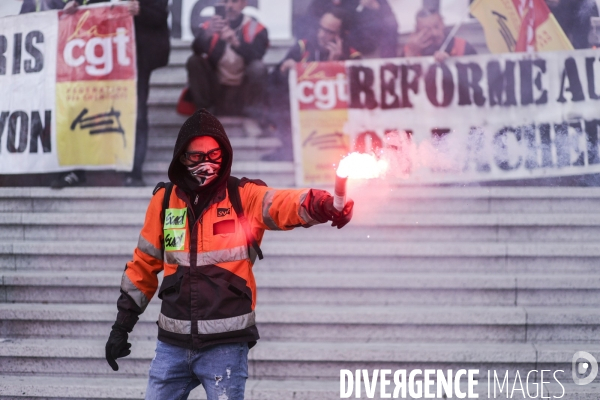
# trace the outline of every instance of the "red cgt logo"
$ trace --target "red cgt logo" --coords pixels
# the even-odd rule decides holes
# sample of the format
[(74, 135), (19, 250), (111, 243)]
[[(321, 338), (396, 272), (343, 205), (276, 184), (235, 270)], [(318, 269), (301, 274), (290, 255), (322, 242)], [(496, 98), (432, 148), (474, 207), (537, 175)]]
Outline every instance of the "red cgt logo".
[(103, 7), (77, 11), (75, 15), (60, 14), (57, 74), (57, 81), (74, 81), (108, 79), (112, 80), (127, 79), (133, 79), (135, 75), (135, 54), (132, 18), (125, 7)]
[(298, 64), (297, 69), (298, 75), (296, 89), (296, 94), (301, 110), (320, 110), (343, 109), (348, 108), (348, 95), (345, 66), (343, 62), (312, 62), (304, 64)]

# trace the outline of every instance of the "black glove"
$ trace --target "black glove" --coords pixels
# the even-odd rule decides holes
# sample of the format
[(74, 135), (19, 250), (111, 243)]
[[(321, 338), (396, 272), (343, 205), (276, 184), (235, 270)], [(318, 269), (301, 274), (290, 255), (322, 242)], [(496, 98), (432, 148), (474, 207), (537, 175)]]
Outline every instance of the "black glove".
[(106, 360), (114, 371), (118, 371), (118, 366), (116, 359), (128, 356), (130, 353), (131, 344), (127, 342), (129, 330), (125, 327), (116, 323), (112, 327), (105, 349)]
[(333, 206), (333, 196), (328, 195), (321, 204), (322, 212), (328, 216), (328, 220), (332, 221), (332, 226), (340, 229), (350, 222), (353, 212), (353, 208), (354, 202), (350, 199), (346, 202), (342, 211), (340, 211)]

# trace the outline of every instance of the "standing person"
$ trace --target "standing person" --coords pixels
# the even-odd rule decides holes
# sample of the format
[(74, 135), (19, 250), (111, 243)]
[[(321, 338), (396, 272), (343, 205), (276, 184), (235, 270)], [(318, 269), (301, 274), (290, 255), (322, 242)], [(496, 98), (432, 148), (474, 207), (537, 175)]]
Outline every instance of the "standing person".
[[(353, 201), (348, 201), (342, 213), (333, 208), (333, 197), (325, 191), (313, 189), (272, 189), (260, 180), (230, 178), (233, 150), (221, 123), (210, 113), (202, 108), (189, 118), (180, 129), (168, 171), (169, 180), (174, 184), (163, 189), (158, 185), (148, 208), (145, 220), (132, 261), (128, 262), (122, 278), (121, 293), (117, 303), (118, 314), (106, 345), (106, 359), (114, 371), (118, 370), (116, 359), (130, 354), (129, 334), (156, 291), (162, 300), (161, 312), (158, 318), (158, 339), (155, 356), (150, 366), (146, 399), (186, 399), (192, 389), (201, 384), (206, 390), (208, 400), (223, 398), (242, 400), (248, 372), (247, 354), (259, 338), (255, 320), (256, 286), (252, 270), (256, 257), (263, 258), (259, 246), (265, 230), (289, 230), (296, 227), (308, 227), (329, 221), (340, 229), (351, 220)], [(164, 278), (159, 290), (157, 274), (164, 269)], [(216, 377), (227, 377), (215, 385)]]
[(411, 34), (403, 50), (403, 56), (407, 57), (430, 56), (434, 56), (437, 61), (442, 61), (451, 56), (455, 56), (472, 55), (477, 54), (475, 48), (464, 39), (454, 36), (448, 43), (445, 49), (440, 49), (446, 39), (444, 23), (443, 19), (439, 12), (428, 9), (421, 9), (416, 15), (416, 28), (415, 33)]
[(153, 70), (167, 65), (169, 60), (170, 46), (170, 33), (167, 21), (169, 13), (168, 0), (143, 0), (139, 2), (134, 0), (138, 10), (134, 19), (136, 39), (137, 59), (137, 104), (136, 137), (133, 171), (126, 175), (125, 186), (145, 186), (142, 176), (142, 169), (147, 150), (149, 124), (148, 119), (148, 99), (151, 74)]
[[(168, 64), (170, 49), (169, 29), (167, 22), (169, 12), (168, 7), (168, 0), (143, 0), (141, 4), (138, 0), (128, 0), (128, 8), (130, 13), (134, 18), (136, 45), (137, 73), (137, 104), (136, 137), (133, 168), (132, 172), (125, 176), (125, 186), (145, 186), (142, 176), (142, 168), (147, 149), (148, 133), (148, 109), (147, 105), (149, 90), (150, 75), (153, 70)], [(85, 170), (78, 170), (60, 174), (58, 178), (51, 183), (51, 187), (57, 189), (68, 187), (78, 186), (86, 182)], [(65, 12), (71, 14), (75, 12), (79, 6), (110, 1), (111, 0), (70, 0), (64, 7)]]
[(243, 114), (260, 119), (264, 107), (267, 73), (267, 68), (261, 61), (269, 45), (268, 33), (266, 28), (253, 18), (242, 13), (247, 0), (225, 0), (215, 8), (224, 12), (219, 12), (201, 26), (192, 44), (193, 54), (187, 61), (186, 67), (188, 74), (189, 89), (196, 108), (212, 108), (218, 115), (239, 115)]

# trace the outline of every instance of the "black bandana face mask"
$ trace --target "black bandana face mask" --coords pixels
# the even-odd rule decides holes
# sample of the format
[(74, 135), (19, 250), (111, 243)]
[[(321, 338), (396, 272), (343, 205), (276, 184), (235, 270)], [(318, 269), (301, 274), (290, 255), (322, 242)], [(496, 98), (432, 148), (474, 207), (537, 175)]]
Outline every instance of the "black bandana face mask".
[(212, 182), (217, 178), (221, 165), (220, 163), (207, 161), (199, 163), (190, 166), (186, 166), (191, 175), (198, 181), (200, 187), (204, 187)]

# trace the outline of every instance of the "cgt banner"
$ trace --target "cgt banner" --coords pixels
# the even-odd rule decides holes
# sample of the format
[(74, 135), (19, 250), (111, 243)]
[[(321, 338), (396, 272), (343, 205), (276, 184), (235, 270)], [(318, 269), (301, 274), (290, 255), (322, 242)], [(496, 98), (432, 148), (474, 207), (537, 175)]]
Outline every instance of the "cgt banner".
[(0, 25), (0, 85), (2, 92), (0, 99), (0, 174), (40, 173), (76, 169), (111, 169), (127, 171), (132, 169), (135, 138), (136, 100), (136, 68), (133, 20), (125, 6), (82, 7), (73, 15), (52, 11), (2, 18)]
[(373, 152), (389, 163), (388, 177), (397, 178), (408, 183), (444, 183), (565, 176), (600, 172), (600, 156), (598, 144), (598, 129), (600, 122), (600, 79), (600, 63), (598, 50), (582, 50), (528, 54), (518, 53), (451, 58), (443, 63), (436, 63), (432, 57), (298, 64), (290, 79), (297, 184), (333, 183), (335, 166), (347, 151)]

